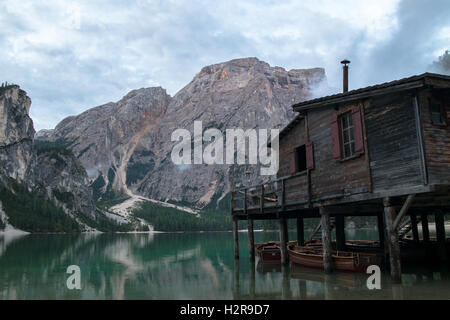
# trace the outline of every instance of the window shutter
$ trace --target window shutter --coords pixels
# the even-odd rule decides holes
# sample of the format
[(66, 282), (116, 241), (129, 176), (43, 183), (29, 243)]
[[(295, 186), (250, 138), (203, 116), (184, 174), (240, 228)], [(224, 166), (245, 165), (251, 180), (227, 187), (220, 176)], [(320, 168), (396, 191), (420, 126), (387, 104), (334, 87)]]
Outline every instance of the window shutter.
[(330, 121), (331, 129), (332, 144), (333, 150), (333, 159), (336, 160), (340, 160), (341, 156), (341, 151), (339, 133), (339, 128), (336, 115), (334, 115)]
[(289, 154), (290, 162), (290, 174), (295, 174), (297, 171), (297, 165), (295, 149), (292, 149)]
[(356, 154), (360, 154), (364, 153), (363, 134), (362, 130), (361, 113), (360, 106), (353, 108), (352, 113), (352, 118), (354, 129), (355, 152)]
[(314, 161), (313, 148), (313, 144), (311, 141), (306, 144), (306, 165), (307, 169), (313, 169), (314, 167)]

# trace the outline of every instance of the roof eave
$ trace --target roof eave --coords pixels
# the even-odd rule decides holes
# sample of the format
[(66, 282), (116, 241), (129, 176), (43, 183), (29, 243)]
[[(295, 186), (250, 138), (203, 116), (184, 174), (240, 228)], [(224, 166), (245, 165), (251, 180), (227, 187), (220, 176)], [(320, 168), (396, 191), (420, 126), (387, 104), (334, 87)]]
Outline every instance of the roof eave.
[(425, 85), (424, 79), (420, 79), (412, 82), (395, 85), (382, 88), (359, 92), (356, 89), (355, 92), (349, 92), (349, 94), (340, 95), (336, 97), (332, 97), (332, 96), (327, 99), (317, 101), (305, 102), (299, 103), (292, 106), (293, 110), (297, 112), (301, 112), (309, 109), (342, 103), (366, 98), (378, 95), (394, 92), (408, 90), (417, 88), (422, 87)]

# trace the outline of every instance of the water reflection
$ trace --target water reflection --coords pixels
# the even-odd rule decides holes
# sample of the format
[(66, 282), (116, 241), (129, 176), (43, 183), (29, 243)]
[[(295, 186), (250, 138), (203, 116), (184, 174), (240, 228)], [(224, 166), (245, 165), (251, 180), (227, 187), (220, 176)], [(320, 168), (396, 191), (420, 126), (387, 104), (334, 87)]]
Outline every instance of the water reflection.
[[(366, 286), (367, 275), (355, 273), (334, 273), (329, 276), (318, 270), (297, 266), (266, 265), (257, 260), (253, 262), (249, 261), (245, 235), (241, 236), (241, 260), (234, 260), (232, 233), (205, 233), (201, 234), (112, 234), (50, 235), (29, 235), (13, 238), (0, 237), (0, 299), (373, 299), (446, 299), (450, 298), (450, 283), (448, 266), (434, 266), (405, 269), (402, 285), (391, 284), (388, 276), (382, 275), (382, 290), (368, 290)], [(66, 286), (66, 268), (73, 263), (81, 267), (81, 290), (69, 290)], [(263, 241), (274, 236), (266, 233), (257, 233), (255, 241)]]

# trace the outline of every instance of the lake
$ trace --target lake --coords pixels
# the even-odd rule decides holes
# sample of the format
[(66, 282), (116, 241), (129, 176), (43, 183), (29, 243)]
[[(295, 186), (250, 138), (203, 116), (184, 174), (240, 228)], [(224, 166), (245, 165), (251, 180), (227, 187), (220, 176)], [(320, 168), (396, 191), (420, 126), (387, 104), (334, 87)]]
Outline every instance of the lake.
[[(403, 265), (402, 285), (391, 284), (388, 274), (382, 274), (381, 290), (369, 290), (365, 284), (369, 275), (337, 272), (327, 276), (318, 270), (298, 267), (263, 266), (256, 258), (256, 264), (249, 263), (247, 233), (240, 232), (240, 258), (236, 264), (234, 257), (232, 232), (216, 233), (106, 234), (48, 235), (26, 235), (13, 238), (0, 235), (0, 299), (254, 299), (450, 299), (450, 274), (448, 265)], [(69, 290), (66, 284), (69, 275), (66, 268), (71, 265), (79, 265), (81, 273), (81, 289)], [(376, 237), (376, 230), (359, 230), (348, 234), (348, 238), (370, 239)], [(278, 240), (278, 232), (255, 232), (255, 242)], [(290, 239), (294, 239), (294, 233), (290, 233)]]

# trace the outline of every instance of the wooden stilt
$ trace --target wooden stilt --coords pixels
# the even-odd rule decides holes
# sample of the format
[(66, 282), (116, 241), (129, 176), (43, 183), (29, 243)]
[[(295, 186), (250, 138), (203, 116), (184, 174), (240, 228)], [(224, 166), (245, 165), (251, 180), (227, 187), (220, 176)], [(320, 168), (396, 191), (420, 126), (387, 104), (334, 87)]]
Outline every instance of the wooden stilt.
[(281, 259), (281, 263), (284, 265), (288, 263), (288, 257), (287, 248), (286, 246), (288, 241), (287, 228), (287, 222), (285, 218), (281, 218), (279, 219), (280, 239), (280, 243)]
[(414, 215), (414, 214), (410, 216), (411, 221), (411, 225), (412, 229), (413, 239), (415, 243), (419, 243), (419, 237), (417, 224), (417, 220), (416, 215)]
[(298, 245), (303, 246), (304, 246), (305, 239), (304, 238), (304, 222), (303, 218), (297, 218), (297, 241)]
[(394, 282), (401, 282), (401, 270), (400, 253), (400, 249), (397, 232), (394, 226), (394, 222), (396, 217), (395, 208), (391, 204), (390, 198), (385, 198), (383, 201), (384, 207), (384, 211), (386, 228), (388, 237), (386, 238), (389, 250), (390, 269), (391, 277)]
[(324, 271), (327, 273), (331, 273), (333, 269), (332, 260), (332, 254), (330, 224), (330, 217), (328, 213), (326, 213), (325, 208), (321, 207), (320, 208), (321, 221), (322, 239), (323, 256), (324, 266)]
[(240, 276), (239, 267), (239, 260), (235, 259), (234, 261), (234, 265), (233, 276), (234, 274), (233, 281), (233, 295), (234, 299), (239, 299), (240, 297), (240, 283), (239, 274)]
[(422, 214), (421, 217), (422, 230), (422, 234), (423, 240), (425, 244), (429, 244), (430, 237), (429, 232), (428, 219), (428, 215), (426, 214)]
[(250, 296), (252, 299), (255, 298), (256, 289), (255, 288), (255, 263), (256, 262), (252, 261), (250, 263), (250, 291), (249, 289)]
[(253, 219), (248, 219), (248, 229), (249, 247), (249, 257), (251, 261), (254, 261), (255, 259), (255, 253), (254, 236)]
[(447, 257), (446, 246), (445, 244), (446, 240), (445, 227), (444, 216), (442, 212), (437, 212), (435, 214), (436, 236), (438, 248), (438, 255), (440, 260), (443, 261), (447, 261)]
[(234, 245), (234, 257), (235, 259), (239, 259), (239, 249), (238, 232), (238, 219), (234, 218), (233, 219), (233, 227)]
[(344, 217), (343, 215), (339, 215), (335, 217), (336, 237), (336, 249), (339, 250), (345, 250), (346, 245), (345, 242), (345, 222)]
[(379, 237), (380, 248), (384, 248), (385, 246), (385, 230), (383, 220), (383, 215), (378, 215), (377, 218), (377, 225)]
[(300, 299), (302, 300), (306, 300), (307, 298), (307, 291), (306, 280), (298, 280), (299, 294)]
[(289, 267), (285, 265), (283, 265), (282, 267), (281, 265), (282, 279), (282, 299), (284, 300), (291, 299), (292, 297), (290, 282)]

